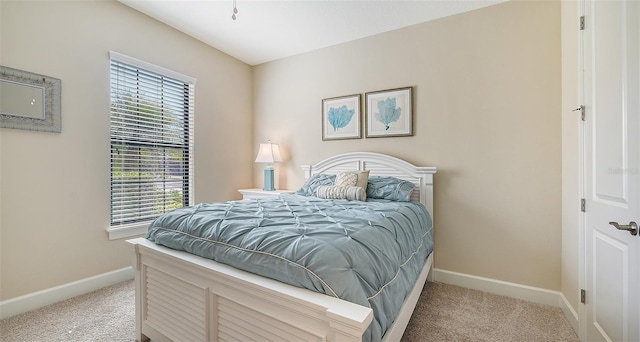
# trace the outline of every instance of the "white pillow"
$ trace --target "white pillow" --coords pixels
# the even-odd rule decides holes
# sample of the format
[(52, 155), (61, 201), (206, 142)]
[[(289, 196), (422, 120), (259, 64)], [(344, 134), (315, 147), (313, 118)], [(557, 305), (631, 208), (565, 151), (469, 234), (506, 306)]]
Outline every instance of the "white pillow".
[(340, 172), (336, 177), (334, 185), (337, 186), (341, 187), (352, 186), (356, 186), (356, 184), (358, 180), (358, 176), (356, 173), (348, 172)]

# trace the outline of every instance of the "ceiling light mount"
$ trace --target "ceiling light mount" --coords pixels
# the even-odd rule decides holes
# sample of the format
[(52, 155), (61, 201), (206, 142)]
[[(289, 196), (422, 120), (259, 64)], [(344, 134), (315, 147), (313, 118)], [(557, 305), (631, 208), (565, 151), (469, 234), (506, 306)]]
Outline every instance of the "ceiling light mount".
[(238, 12), (236, 4), (236, 0), (233, 0), (233, 13), (231, 17), (234, 20), (236, 20), (237, 16), (236, 15)]

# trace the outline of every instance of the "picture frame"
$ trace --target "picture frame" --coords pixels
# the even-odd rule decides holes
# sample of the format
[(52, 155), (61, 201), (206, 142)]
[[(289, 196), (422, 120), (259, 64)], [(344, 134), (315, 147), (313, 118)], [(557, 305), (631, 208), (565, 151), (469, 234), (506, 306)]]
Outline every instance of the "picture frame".
[(394, 89), (369, 92), (365, 93), (366, 123), (366, 138), (413, 136), (413, 118), (412, 87)]
[(322, 101), (322, 141), (332, 140), (353, 139), (358, 139), (362, 137), (361, 121), (361, 94), (350, 95), (324, 99)]
[(61, 133), (62, 122), (61, 111), (61, 80), (56, 78), (0, 65), (0, 128), (18, 129), (54, 133)]

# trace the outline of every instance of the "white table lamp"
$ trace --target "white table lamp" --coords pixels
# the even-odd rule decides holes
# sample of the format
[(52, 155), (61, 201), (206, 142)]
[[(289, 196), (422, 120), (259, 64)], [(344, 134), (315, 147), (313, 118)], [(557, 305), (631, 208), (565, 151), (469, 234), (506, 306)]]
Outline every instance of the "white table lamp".
[(270, 191), (275, 190), (274, 181), (274, 169), (271, 163), (275, 163), (282, 162), (278, 145), (274, 144), (270, 141), (267, 143), (261, 143), (258, 154), (255, 160), (256, 163), (268, 163), (264, 170), (264, 185), (263, 190)]

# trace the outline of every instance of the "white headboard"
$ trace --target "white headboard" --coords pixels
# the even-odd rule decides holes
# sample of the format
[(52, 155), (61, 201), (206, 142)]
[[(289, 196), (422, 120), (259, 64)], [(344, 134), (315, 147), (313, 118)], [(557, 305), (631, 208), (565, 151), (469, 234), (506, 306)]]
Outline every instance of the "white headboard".
[(395, 157), (383, 154), (368, 152), (353, 152), (334, 156), (324, 160), (314, 165), (303, 165), (301, 166), (305, 173), (305, 180), (313, 175), (321, 173), (330, 174), (335, 174), (345, 171), (355, 171), (370, 170), (370, 176), (392, 176), (401, 179), (413, 182), (416, 186), (416, 190), (413, 191), (411, 200), (417, 200), (424, 204), (433, 217), (434, 213), (433, 208), (433, 176), (436, 172), (436, 167), (418, 167)]

